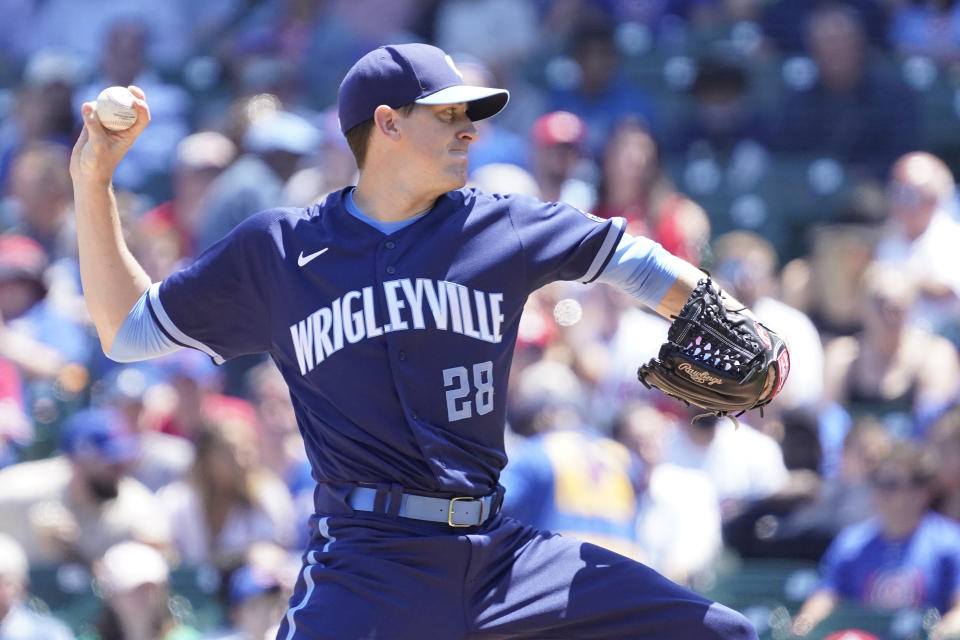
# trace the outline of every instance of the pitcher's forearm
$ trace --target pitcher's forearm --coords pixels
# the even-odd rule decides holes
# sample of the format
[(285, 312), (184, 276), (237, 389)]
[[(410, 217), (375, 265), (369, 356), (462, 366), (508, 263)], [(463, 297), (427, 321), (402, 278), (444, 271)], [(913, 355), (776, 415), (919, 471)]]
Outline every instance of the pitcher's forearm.
[(128, 249), (123, 238), (117, 207), (111, 184), (114, 169), (150, 121), (150, 112), (142, 90), (132, 85), (128, 88), (134, 98), (133, 105), (138, 117), (128, 129), (108, 130), (100, 123), (94, 102), (86, 102), (80, 107), (84, 126), (71, 154), (70, 173), (73, 182), (82, 286), (88, 310), (95, 325), (105, 353), (109, 351), (117, 332), (135, 303), (150, 284), (150, 279)]
[(86, 304), (99, 336), (104, 352), (108, 352), (115, 336), (130, 310), (151, 283), (151, 279), (132, 255), (123, 238), (116, 202), (110, 182), (100, 179), (83, 177), (74, 180), (74, 189), (81, 277)]
[[(694, 265), (685, 262), (679, 272), (676, 279), (655, 309), (655, 311), (669, 320), (674, 315), (678, 315), (699, 281), (707, 275)], [(723, 300), (726, 308), (739, 311), (749, 317), (754, 318), (753, 313), (727, 292), (723, 290)]]

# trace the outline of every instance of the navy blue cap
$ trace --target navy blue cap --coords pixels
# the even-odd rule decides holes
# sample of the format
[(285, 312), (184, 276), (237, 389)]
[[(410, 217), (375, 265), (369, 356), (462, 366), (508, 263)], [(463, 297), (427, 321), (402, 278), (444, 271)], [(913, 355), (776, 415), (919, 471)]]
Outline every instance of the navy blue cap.
[(139, 453), (139, 439), (129, 428), (123, 416), (117, 410), (101, 408), (83, 409), (69, 417), (62, 427), (60, 444), (62, 451), (70, 457), (114, 463), (132, 462)]
[(345, 133), (356, 125), (372, 118), (377, 107), (383, 104), (395, 108), (412, 103), (440, 105), (445, 104), (468, 103), (467, 115), (472, 120), (481, 120), (496, 114), (508, 103), (509, 92), (502, 89), (464, 85), (462, 76), (451, 59), (443, 50), (427, 44), (412, 43), (382, 46), (368, 53), (358, 60), (348, 72), (341, 83), (338, 94), (338, 108), (341, 131)]

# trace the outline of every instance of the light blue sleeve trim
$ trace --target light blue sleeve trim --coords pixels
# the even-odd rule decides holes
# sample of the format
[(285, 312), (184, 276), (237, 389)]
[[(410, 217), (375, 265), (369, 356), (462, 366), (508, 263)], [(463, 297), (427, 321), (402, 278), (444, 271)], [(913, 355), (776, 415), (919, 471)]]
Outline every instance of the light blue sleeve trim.
[(600, 249), (597, 253), (592, 263), (581, 281), (587, 284), (597, 278), (607, 261), (611, 259), (611, 254), (619, 238), (626, 233), (622, 230), (626, 227), (626, 220), (621, 217), (610, 218), (610, 225)]
[(149, 294), (149, 290), (144, 293), (131, 310), (116, 335), (107, 356), (112, 360), (119, 362), (133, 362), (152, 358), (174, 352), (183, 348), (167, 337), (149, 311), (147, 298)]
[(633, 237), (625, 232), (610, 261), (598, 277), (597, 281), (616, 286), (651, 308), (656, 307), (677, 278), (683, 265), (683, 260), (666, 251), (660, 244), (646, 237)]
[(225, 363), (225, 358), (204, 343), (194, 339), (180, 330), (166, 312), (159, 298), (160, 283), (154, 283), (148, 290), (148, 308), (161, 328), (174, 343), (193, 348), (203, 352), (210, 356), (216, 365)]

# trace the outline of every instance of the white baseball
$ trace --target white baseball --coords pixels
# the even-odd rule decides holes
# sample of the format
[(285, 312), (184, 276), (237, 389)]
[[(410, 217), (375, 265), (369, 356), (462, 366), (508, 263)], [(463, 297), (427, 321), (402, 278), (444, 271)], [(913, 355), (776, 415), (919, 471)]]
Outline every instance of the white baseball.
[(121, 131), (129, 128), (137, 121), (137, 113), (133, 106), (135, 97), (126, 87), (114, 86), (103, 90), (98, 96), (96, 104), (96, 113), (102, 125), (107, 129), (114, 131)]
[(557, 302), (553, 311), (554, 318), (558, 325), (563, 326), (571, 326), (579, 322), (582, 317), (582, 308), (577, 300), (570, 298), (566, 298)]

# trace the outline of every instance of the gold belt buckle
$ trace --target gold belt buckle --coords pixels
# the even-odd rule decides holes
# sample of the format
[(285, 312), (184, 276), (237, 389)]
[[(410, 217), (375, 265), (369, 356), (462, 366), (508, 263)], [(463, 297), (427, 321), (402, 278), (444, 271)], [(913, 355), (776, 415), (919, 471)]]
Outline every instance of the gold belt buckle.
[[(484, 507), (482, 499), (478, 499), (471, 497), (455, 497), (450, 500), (448, 512), (448, 525), (452, 527), (466, 527), (477, 526), (483, 522), (483, 511)], [(453, 522), (455, 503), (459, 501), (477, 501), (480, 505), (480, 514), (477, 523), (458, 524)]]

